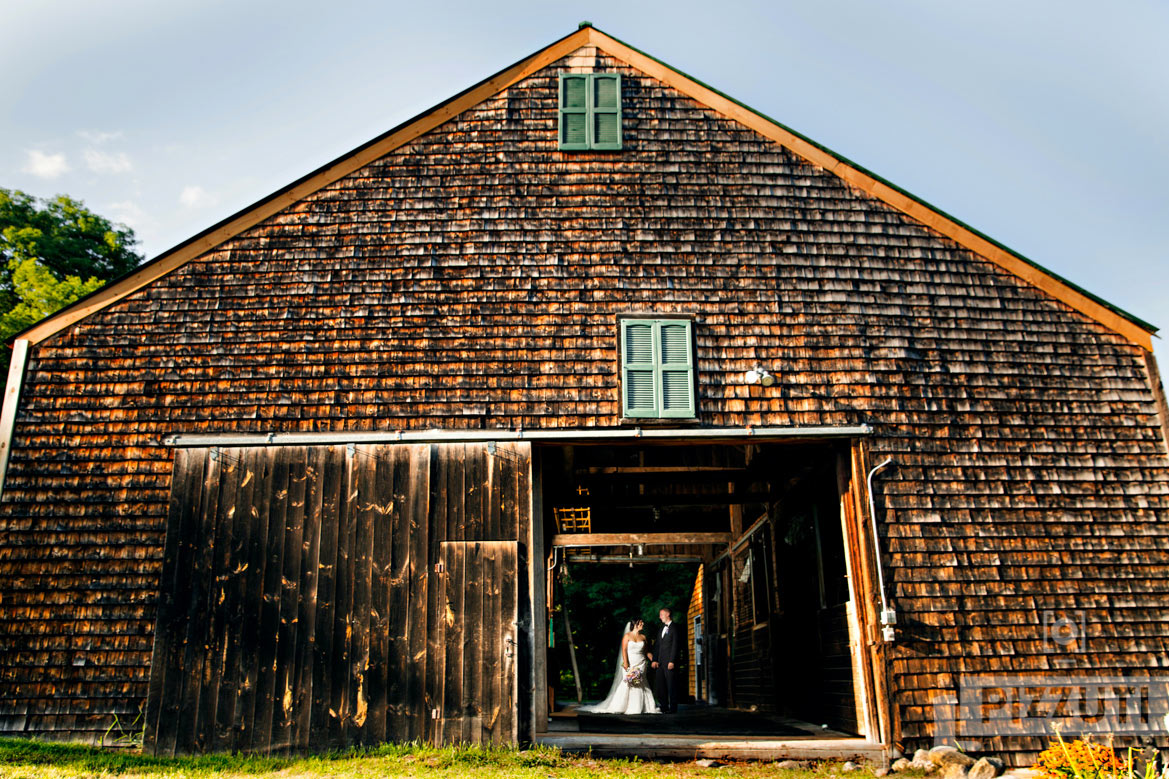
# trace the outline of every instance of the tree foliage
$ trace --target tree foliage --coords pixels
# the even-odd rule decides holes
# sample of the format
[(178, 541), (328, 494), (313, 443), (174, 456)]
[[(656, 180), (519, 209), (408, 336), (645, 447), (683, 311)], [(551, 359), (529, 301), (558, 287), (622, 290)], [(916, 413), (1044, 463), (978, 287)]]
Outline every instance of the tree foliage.
[(143, 257), (134, 250), (137, 240), (132, 230), (88, 210), (83, 203), (63, 195), (50, 199), (39, 199), (20, 191), (0, 188), (0, 336), (6, 339), (100, 287), (107, 281), (127, 273), (140, 263)]
[(671, 608), (675, 619), (684, 621), (699, 565), (638, 563), (632, 567), (610, 564), (580, 563), (563, 563), (558, 570), (559, 600), (554, 628), (556, 645), (548, 659), (557, 666), (554, 673), (563, 680), (557, 693), (559, 699), (575, 698), (562, 609), (568, 607), (586, 701), (603, 698), (613, 678), (624, 622), (644, 619), (652, 639), (661, 630), (658, 613), (663, 606)]

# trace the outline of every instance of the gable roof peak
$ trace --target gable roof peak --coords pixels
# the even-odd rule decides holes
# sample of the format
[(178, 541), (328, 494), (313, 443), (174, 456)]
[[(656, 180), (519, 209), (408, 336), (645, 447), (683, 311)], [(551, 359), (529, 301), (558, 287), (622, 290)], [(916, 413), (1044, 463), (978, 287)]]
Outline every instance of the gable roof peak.
[(808, 162), (836, 175), (853, 187), (889, 205), (976, 254), (996, 264), (1151, 352), (1154, 326), (1096, 296), (851, 161), (710, 86), (582, 21), (576, 30), (532, 54), (216, 224), (15, 336), (36, 344), (173, 271), (274, 214), (411, 141), (527, 77), (586, 46), (592, 46), (777, 143)]

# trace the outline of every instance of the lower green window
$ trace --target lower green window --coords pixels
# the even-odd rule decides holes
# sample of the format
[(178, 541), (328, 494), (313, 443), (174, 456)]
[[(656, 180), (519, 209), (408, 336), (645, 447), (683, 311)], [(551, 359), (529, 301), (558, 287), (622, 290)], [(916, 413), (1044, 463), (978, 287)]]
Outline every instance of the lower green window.
[(692, 322), (688, 319), (645, 319), (623, 318), (620, 322), (622, 409), (625, 418), (695, 418), (696, 412)]

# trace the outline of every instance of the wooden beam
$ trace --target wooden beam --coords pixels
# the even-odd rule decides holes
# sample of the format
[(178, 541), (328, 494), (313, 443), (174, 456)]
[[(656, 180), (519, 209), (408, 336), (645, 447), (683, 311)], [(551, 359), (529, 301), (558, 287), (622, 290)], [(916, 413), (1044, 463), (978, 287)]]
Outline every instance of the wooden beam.
[(0, 415), (0, 498), (3, 495), (11, 449), (12, 439), (28, 355), (29, 341), (24, 339), (17, 339), (13, 345), (6, 388)]
[(768, 514), (765, 514), (757, 520), (744, 532), (738, 535), (730, 534), (734, 539), (733, 543), (729, 543), (727, 549), (714, 559), (712, 563), (717, 563), (725, 557), (731, 556), (740, 548), (745, 544), (750, 541), (751, 537), (771, 518)]
[(585, 473), (592, 475), (641, 475), (710, 473), (715, 474), (738, 473), (746, 473), (748, 469), (741, 467), (715, 466), (607, 466), (603, 467), (592, 467), (577, 470), (578, 474)]
[[(742, 535), (742, 504), (733, 502), (729, 504), (729, 512), (730, 530), (733, 538), (737, 538)], [(728, 483), (728, 491), (733, 494), (735, 490), (734, 483)]]
[(620, 564), (627, 565), (631, 563), (637, 564), (642, 563), (677, 563), (681, 564), (702, 563), (705, 557), (699, 555), (664, 555), (654, 554), (636, 555), (631, 558), (626, 555), (594, 555), (577, 553), (566, 555), (566, 562), (577, 562), (607, 564)]
[(598, 533), (556, 534), (551, 540), (551, 546), (568, 547), (651, 545), (676, 546), (683, 545), (725, 545), (731, 541), (730, 533), (709, 532), (711, 533)]
[(757, 504), (774, 502), (780, 496), (768, 491), (755, 491), (751, 492), (734, 492), (707, 494), (655, 494), (620, 496), (590, 496), (585, 503), (595, 509), (604, 509), (609, 510), (639, 508), (661, 508), (679, 506), (687, 507), (706, 506), (726, 506)]

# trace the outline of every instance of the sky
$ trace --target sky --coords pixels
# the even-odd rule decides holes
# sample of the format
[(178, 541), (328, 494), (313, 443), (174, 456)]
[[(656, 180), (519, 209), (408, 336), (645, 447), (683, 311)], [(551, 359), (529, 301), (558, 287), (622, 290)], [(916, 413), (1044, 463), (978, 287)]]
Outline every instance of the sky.
[[(1169, 3), (1122, 0), (1105, 5), (1074, 0), (981, 0), (977, 3), (934, 0), (840, 0), (749, 2), (482, 2), (303, 2), (299, 0), (0, 0), (0, 186), (44, 197), (64, 193), (135, 229), (149, 258), (575, 29), (582, 19), (784, 123), (1125, 310), (1169, 331), (1169, 30)], [(1165, 341), (1154, 339), (1160, 363), (1169, 366)]]

